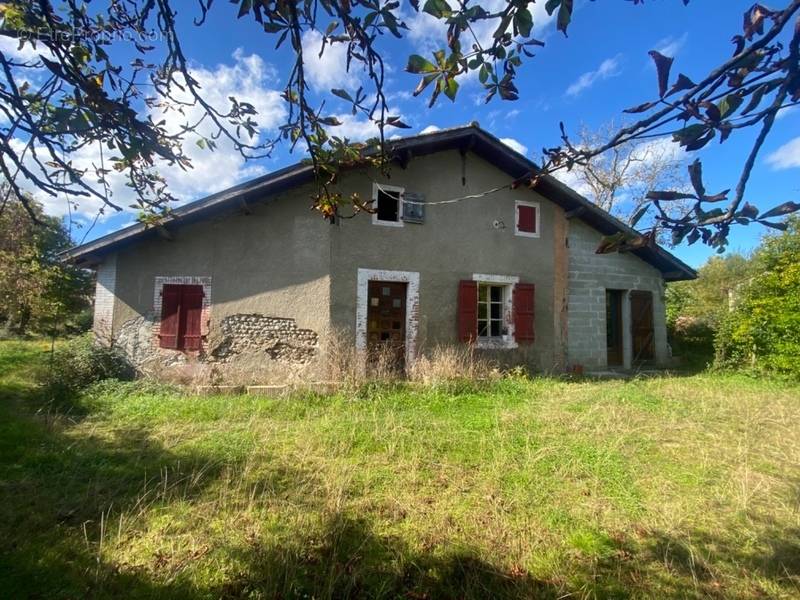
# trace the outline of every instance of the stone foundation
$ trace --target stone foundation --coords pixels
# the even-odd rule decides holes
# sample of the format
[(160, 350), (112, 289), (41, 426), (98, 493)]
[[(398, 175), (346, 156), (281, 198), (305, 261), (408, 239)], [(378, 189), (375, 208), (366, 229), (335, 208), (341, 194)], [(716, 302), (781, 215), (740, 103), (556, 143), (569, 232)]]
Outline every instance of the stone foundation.
[(220, 324), (220, 339), (209, 352), (210, 358), (222, 362), (234, 360), (237, 355), (262, 353), (274, 360), (298, 364), (305, 364), (312, 360), (318, 351), (319, 341), (318, 334), (311, 330), (298, 328), (294, 319), (271, 317), (258, 314), (238, 314), (225, 317)]
[[(204, 343), (204, 352), (197, 358), (201, 362), (233, 363), (240, 356), (252, 357), (260, 355), (272, 360), (297, 365), (305, 365), (311, 362), (319, 351), (319, 335), (312, 330), (298, 328), (294, 319), (271, 317), (259, 314), (236, 314), (224, 318), (216, 332), (212, 332)], [(145, 365), (156, 363), (167, 366), (185, 363), (187, 356), (182, 352), (158, 348), (158, 324), (152, 315), (144, 315), (123, 323), (116, 335), (113, 343), (137, 369), (141, 370)]]

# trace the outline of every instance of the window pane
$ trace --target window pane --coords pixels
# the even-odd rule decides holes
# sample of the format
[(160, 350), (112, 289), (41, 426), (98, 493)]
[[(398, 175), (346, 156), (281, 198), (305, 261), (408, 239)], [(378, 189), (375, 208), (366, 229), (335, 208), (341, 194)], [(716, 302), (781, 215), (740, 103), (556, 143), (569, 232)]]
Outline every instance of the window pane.
[(487, 336), (487, 332), (488, 330), (486, 321), (479, 321), (478, 324), (478, 336), (483, 337)]
[(486, 319), (487, 317), (487, 305), (484, 303), (479, 303), (478, 306), (478, 318), (481, 319)]
[(388, 193), (379, 190), (377, 200), (377, 218), (380, 220), (397, 222), (399, 215), (399, 192)]
[(490, 288), (491, 292), (491, 301), (496, 302), (502, 301), (502, 287), (497, 286), (493, 286)]
[(498, 303), (491, 303), (491, 319), (502, 319), (502, 305)]
[(481, 302), (485, 302), (487, 298), (487, 290), (488, 286), (484, 285), (480, 285), (479, 288), (479, 301)]
[(501, 335), (501, 321), (497, 321), (493, 320), (492, 322), (491, 320), (491, 335), (492, 337), (496, 337)]

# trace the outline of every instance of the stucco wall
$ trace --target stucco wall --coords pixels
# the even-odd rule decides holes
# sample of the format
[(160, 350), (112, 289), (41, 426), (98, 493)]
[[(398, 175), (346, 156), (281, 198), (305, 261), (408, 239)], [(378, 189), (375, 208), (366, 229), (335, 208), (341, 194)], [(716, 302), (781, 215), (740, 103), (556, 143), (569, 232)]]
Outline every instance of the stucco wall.
[(119, 251), (117, 259), (114, 313), (114, 333), (117, 337), (125, 327), (139, 331), (139, 337), (146, 336), (146, 321), (153, 323), (158, 319), (154, 298), (158, 294), (157, 282), (179, 277), (210, 278), (210, 293), (212, 300), (204, 330), (208, 331), (207, 348), (220, 341), (214, 337), (223, 334), (222, 321), (234, 315), (261, 315), (272, 318), (293, 319), (297, 330), (309, 330), (321, 336), (326, 332), (329, 322), (329, 275), (330, 225), (309, 208), (311, 188), (300, 188), (289, 195), (250, 206), (251, 214), (236, 211), (210, 220), (178, 228), (169, 239), (153, 238)]
[[(564, 246), (564, 228), (557, 223), (565, 218), (560, 208), (527, 188), (502, 191), (482, 198), (468, 199), (452, 204), (434, 205), (430, 203), (482, 192), (509, 183), (509, 175), (473, 154), (467, 154), (464, 170), (467, 185), (462, 185), (462, 156), (456, 150), (412, 159), (405, 170), (395, 166), (389, 178), (365, 171), (352, 173), (343, 178), (341, 189), (347, 193), (356, 192), (371, 198), (373, 182), (403, 187), (409, 192), (423, 193), (428, 204), (424, 224), (405, 223), (403, 227), (373, 225), (371, 214), (361, 214), (352, 219), (342, 220), (331, 230), (331, 317), (334, 326), (354, 336), (358, 269), (419, 272), (418, 349), (422, 352), (436, 345), (457, 343), (457, 296), (459, 280), (472, 278), (477, 273), (519, 277), (519, 281), (536, 284), (535, 314), (536, 341), (515, 350), (491, 351), (503, 363), (524, 363), (535, 369), (550, 370), (558, 361), (559, 346), (554, 338), (560, 330), (555, 303), (561, 299), (554, 294), (556, 246)], [(516, 200), (540, 201), (540, 238), (521, 237), (514, 234)], [(496, 220), (504, 224), (503, 229), (492, 226)]]
[[(607, 366), (606, 336), (606, 289), (627, 290), (646, 290), (653, 292), (655, 359), (657, 364), (663, 364), (668, 360), (663, 279), (659, 271), (634, 255), (617, 253), (607, 254), (595, 254), (603, 235), (577, 219), (569, 221), (568, 336), (568, 361), (570, 365), (581, 365), (588, 368), (603, 368)], [(630, 320), (628, 298), (626, 293), (623, 302), (623, 347), (626, 367), (631, 364)]]

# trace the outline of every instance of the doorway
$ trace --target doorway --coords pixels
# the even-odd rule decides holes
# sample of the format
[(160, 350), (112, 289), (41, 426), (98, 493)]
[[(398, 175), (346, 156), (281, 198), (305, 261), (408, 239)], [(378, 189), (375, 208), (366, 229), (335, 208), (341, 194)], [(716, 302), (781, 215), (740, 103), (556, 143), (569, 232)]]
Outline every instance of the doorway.
[(407, 282), (375, 281), (368, 281), (367, 334), (367, 348), (369, 363), (373, 366), (387, 367), (402, 370), (405, 366), (406, 342), (406, 308)]
[(607, 347), (607, 364), (609, 367), (614, 366), (623, 366), (624, 361), (622, 316), (623, 296), (624, 292), (621, 290), (606, 290), (606, 325)]
[(651, 291), (630, 291), (632, 351), (634, 365), (655, 360), (653, 306), (653, 296)]

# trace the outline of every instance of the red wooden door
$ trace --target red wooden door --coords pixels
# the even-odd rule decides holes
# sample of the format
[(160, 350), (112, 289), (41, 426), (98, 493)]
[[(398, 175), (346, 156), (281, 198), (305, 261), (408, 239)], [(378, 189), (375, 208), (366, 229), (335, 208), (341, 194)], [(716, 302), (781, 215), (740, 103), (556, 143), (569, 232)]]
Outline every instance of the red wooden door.
[(652, 293), (648, 291), (630, 291), (631, 324), (633, 359), (634, 364), (653, 360), (655, 355), (654, 348), (654, 335), (653, 302)]

